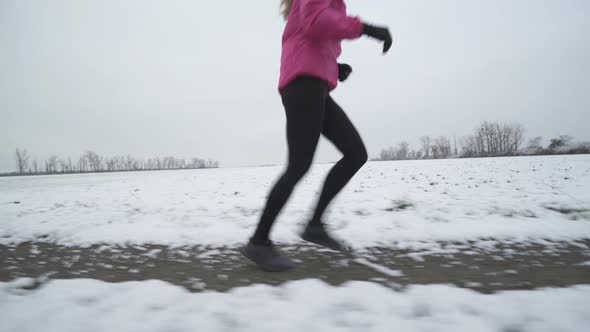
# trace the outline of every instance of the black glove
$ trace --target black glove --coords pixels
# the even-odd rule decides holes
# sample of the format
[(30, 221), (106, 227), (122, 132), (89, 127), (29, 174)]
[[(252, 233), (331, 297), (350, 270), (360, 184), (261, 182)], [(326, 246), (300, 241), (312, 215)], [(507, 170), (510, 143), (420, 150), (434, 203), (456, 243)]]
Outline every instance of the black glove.
[(384, 55), (389, 50), (392, 45), (392, 38), (388, 28), (386, 27), (381, 27), (375, 26), (368, 24), (364, 24), (364, 34), (368, 36), (379, 40), (384, 42), (383, 49)]
[(340, 64), (339, 62), (338, 67), (338, 79), (340, 82), (344, 82), (352, 72), (352, 68), (350, 65), (346, 64)]

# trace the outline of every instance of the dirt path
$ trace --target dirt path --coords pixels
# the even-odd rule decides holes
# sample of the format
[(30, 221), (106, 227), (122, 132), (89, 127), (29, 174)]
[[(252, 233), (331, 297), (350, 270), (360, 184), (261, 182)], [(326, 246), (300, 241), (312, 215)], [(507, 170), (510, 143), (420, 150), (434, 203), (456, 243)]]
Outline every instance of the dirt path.
[(0, 281), (7, 281), (19, 277), (37, 277), (40, 284), (49, 279), (89, 278), (112, 282), (158, 279), (182, 286), (192, 291), (212, 290), (223, 291), (239, 286), (261, 283), (276, 285), (287, 281), (309, 278), (318, 278), (335, 285), (354, 280), (378, 282), (390, 287), (398, 288), (408, 284), (428, 284), (439, 283), (452, 284), (486, 293), (500, 290), (529, 289), (544, 287), (562, 287), (579, 284), (590, 284), (590, 265), (582, 263), (590, 261), (590, 240), (581, 241), (579, 246), (565, 243), (555, 243), (547, 246), (539, 245), (497, 245), (485, 251), (465, 244), (440, 243), (447, 253), (431, 254), (384, 248), (373, 248), (358, 256), (336, 253), (311, 246), (298, 246), (282, 247), (298, 264), (298, 268), (289, 273), (266, 273), (259, 270), (237, 252), (236, 248), (170, 247), (152, 245), (121, 247), (94, 246), (86, 248), (65, 246), (43, 243), (26, 243), (11, 247), (0, 246)]

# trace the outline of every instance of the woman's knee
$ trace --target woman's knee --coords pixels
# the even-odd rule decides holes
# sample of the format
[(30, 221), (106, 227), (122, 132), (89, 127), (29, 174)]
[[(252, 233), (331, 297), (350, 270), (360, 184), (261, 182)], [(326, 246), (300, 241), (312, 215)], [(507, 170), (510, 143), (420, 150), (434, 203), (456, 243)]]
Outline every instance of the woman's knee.
[(368, 161), (368, 154), (366, 149), (363, 145), (356, 149), (352, 152), (345, 154), (343, 158), (346, 160), (356, 168), (359, 169)]
[(311, 166), (311, 161), (299, 161), (295, 162), (290, 162), (285, 173), (285, 175), (289, 177), (294, 183), (296, 183), (307, 173)]

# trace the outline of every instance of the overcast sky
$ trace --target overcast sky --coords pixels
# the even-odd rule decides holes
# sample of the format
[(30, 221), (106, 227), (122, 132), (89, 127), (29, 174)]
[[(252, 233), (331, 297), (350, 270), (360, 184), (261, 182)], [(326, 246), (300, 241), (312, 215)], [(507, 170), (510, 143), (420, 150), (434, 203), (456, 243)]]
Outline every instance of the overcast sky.
[[(286, 150), (284, 113), (277, 90), (281, 35), (284, 23), (278, 13), (278, 0), (163, 0), (157, 1), (135, 0), (0, 0), (0, 171), (14, 171), (14, 148), (25, 148), (40, 161), (52, 154), (75, 158), (88, 149), (103, 155), (131, 154), (137, 157), (172, 155), (188, 158), (195, 156), (218, 159), (224, 167), (284, 163)], [(404, 0), (348, 0), (349, 12), (369, 22), (389, 25), (394, 36), (394, 46), (387, 56), (380, 55), (380, 45), (366, 38), (344, 44), (341, 60), (352, 65), (355, 73), (332, 94), (359, 129), (371, 156), (376, 156), (380, 149), (407, 139), (415, 148), (421, 135), (467, 136), (483, 120), (522, 123), (527, 137), (569, 134), (580, 140), (590, 140), (590, 0)], [(339, 153), (323, 139), (316, 162), (338, 160)]]

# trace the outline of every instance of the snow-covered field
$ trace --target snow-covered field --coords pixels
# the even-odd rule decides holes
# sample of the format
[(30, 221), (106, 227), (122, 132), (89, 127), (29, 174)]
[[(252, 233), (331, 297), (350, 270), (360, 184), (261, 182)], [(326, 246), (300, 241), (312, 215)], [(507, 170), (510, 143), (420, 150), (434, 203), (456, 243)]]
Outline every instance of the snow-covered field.
[(315, 280), (293, 282), (277, 287), (259, 285), (235, 289), (228, 293), (190, 293), (181, 288), (159, 281), (132, 282), (112, 284), (86, 279), (53, 281), (37, 291), (27, 291), (19, 288), (27, 283), (25, 278), (8, 283), (0, 283), (0, 312), (3, 318), (0, 331), (54, 331), (58, 332), (79, 331), (252, 331), (260, 332), (267, 331), (439, 331), (500, 332), (517, 331), (551, 332), (564, 331), (579, 332), (586, 331), (590, 323), (588, 304), (590, 286), (530, 291), (511, 291), (488, 295), (444, 285), (414, 286), (398, 293), (379, 285), (363, 282), (352, 282), (336, 288)]
[[(27, 286), (32, 280), (22, 278), (0, 284), (0, 331), (332, 331), (584, 331), (590, 325), (589, 286), (521, 291), (508, 291), (486, 295), (448, 285), (412, 286), (400, 292), (374, 283), (353, 282), (335, 288), (314, 279), (291, 282), (279, 287), (253, 285), (222, 293), (209, 292), (191, 293), (180, 287), (156, 280), (112, 284), (90, 279), (52, 280), (35, 289)], [(561, 241), (588, 250), (583, 241), (590, 239), (590, 156), (538, 157), (420, 161), (367, 163), (334, 203), (326, 219), (338, 236), (345, 239), (360, 252), (374, 248), (420, 250), (420, 254), (441, 252), (440, 243), (464, 243), (484, 250), (498, 244), (538, 243), (545, 245)], [(278, 167), (79, 175), (0, 178), (0, 245), (13, 246), (29, 241), (54, 243), (67, 246), (156, 244), (170, 246), (234, 247), (245, 242), (254, 228), (270, 187), (282, 169)], [(297, 189), (273, 231), (273, 238), (279, 243), (291, 245), (300, 243), (296, 233), (309, 216), (323, 179), (331, 165), (316, 165)], [(393, 271), (362, 258), (363, 264), (380, 271)]]
[[(553, 156), (509, 158), (392, 162), (373, 162), (366, 165), (337, 199), (326, 219), (340, 236), (357, 248), (376, 246), (427, 246), (435, 241), (456, 241), (491, 239), (520, 242), (549, 240), (570, 241), (590, 238), (590, 156)], [(232, 246), (242, 244), (253, 230), (270, 187), (283, 168), (278, 167), (225, 169), (9, 178), (0, 178), (0, 245), (33, 240), (65, 244), (128, 243), (143, 244)], [(273, 231), (274, 240), (285, 243), (299, 242), (296, 232), (309, 215), (324, 177), (331, 165), (316, 165), (299, 186)]]

